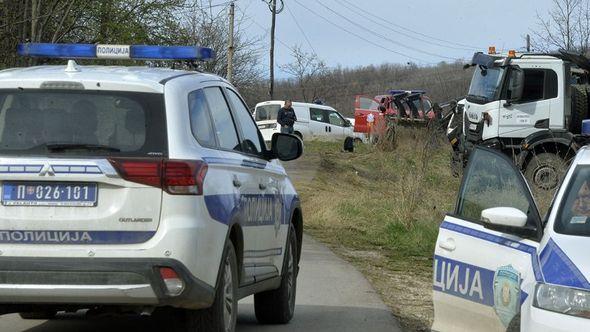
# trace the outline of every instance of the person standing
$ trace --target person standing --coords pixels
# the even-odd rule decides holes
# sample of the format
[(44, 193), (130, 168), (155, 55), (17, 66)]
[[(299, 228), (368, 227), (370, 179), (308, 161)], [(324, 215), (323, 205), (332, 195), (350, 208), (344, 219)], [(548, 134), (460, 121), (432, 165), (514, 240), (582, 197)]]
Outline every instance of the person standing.
[(285, 100), (284, 106), (279, 110), (277, 117), (277, 122), (281, 127), (281, 133), (292, 134), (294, 133), (294, 125), (297, 119), (294, 109), (292, 107), (292, 100)]

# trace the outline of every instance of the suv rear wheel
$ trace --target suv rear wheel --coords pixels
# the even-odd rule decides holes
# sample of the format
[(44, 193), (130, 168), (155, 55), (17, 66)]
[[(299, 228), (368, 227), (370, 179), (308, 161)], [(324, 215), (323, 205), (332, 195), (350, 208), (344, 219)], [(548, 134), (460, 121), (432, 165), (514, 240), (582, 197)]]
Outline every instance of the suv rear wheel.
[(178, 332), (234, 332), (236, 327), (238, 303), (237, 293), (238, 281), (238, 269), (237, 258), (233, 244), (229, 241), (225, 247), (220, 273), (219, 280), (214, 303), (210, 308), (199, 310), (173, 309), (172, 313), (166, 310), (162, 310), (158, 316), (160, 323), (168, 329)]
[(285, 255), (283, 266), (283, 273), (280, 288), (254, 295), (255, 312), (257, 320), (263, 324), (286, 324), (291, 320), (294, 314), (296, 294), (297, 274), (297, 244), (296, 233), (293, 225), (291, 224), (289, 232)]

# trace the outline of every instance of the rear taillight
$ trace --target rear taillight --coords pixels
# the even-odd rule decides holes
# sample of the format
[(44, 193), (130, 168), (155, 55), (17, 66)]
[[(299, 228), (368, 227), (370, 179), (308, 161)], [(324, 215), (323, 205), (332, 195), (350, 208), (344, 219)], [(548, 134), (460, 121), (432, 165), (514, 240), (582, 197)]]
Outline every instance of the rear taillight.
[(171, 194), (180, 195), (203, 195), (203, 184), (207, 170), (207, 164), (201, 161), (166, 160), (154, 159), (113, 159), (109, 160), (123, 179), (133, 182), (160, 188)]
[(172, 296), (177, 296), (181, 294), (184, 289), (184, 283), (183, 281), (174, 269), (167, 267), (160, 267), (159, 269), (160, 275), (164, 284), (166, 288), (167, 293)]

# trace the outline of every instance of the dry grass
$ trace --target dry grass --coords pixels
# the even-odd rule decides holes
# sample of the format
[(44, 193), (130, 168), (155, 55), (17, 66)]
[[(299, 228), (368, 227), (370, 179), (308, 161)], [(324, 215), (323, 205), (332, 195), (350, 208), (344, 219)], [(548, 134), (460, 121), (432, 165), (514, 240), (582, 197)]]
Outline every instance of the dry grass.
[(302, 198), (306, 230), (319, 239), (327, 243), (358, 266), (366, 274), (407, 329), (416, 330), (428, 329), (432, 317), (431, 298), (431, 271), (433, 251), (439, 225), (445, 214), (453, 208), (459, 181), (451, 176), (449, 165), (449, 147), (444, 138), (434, 134), (423, 128), (397, 128), (397, 148), (393, 151), (386, 151), (370, 146), (358, 146), (354, 154), (339, 152), (341, 144), (316, 142), (306, 145), (306, 158), (317, 162), (318, 168), (314, 182), (295, 183)]

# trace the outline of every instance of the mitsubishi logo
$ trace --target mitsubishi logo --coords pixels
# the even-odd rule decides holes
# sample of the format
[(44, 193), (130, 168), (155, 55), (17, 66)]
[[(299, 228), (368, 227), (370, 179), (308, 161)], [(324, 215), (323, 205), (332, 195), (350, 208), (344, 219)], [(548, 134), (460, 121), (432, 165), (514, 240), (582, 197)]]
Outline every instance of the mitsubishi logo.
[(39, 176), (44, 176), (48, 175), (50, 176), (54, 176), (55, 174), (51, 165), (47, 164), (46, 163), (39, 173)]

